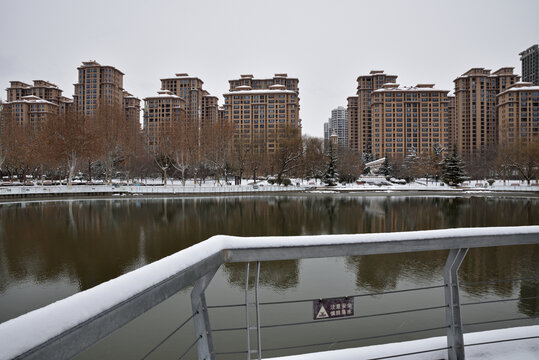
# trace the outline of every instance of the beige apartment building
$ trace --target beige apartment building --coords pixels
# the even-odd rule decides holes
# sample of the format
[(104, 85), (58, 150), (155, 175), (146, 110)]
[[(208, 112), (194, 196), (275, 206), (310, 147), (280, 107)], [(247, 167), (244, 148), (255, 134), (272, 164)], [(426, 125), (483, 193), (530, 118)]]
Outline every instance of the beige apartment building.
[(498, 135), (498, 144), (505, 145), (516, 143), (528, 144), (534, 142), (539, 142), (539, 86), (534, 86), (533, 83), (525, 83), (519, 82), (497, 95)]
[(513, 73), (513, 67), (505, 67), (493, 72), (484, 68), (473, 68), (454, 80), (455, 86), (456, 110), (456, 139), (458, 151), (466, 157), (480, 154), (497, 145), (498, 139), (498, 133), (496, 103), (496, 96), (516, 83), (520, 77)]
[(219, 113), (218, 97), (210, 95), (207, 91), (204, 90), (204, 95), (202, 96), (201, 117), (201, 127), (204, 127), (204, 125), (210, 125), (214, 124), (218, 121)]
[(186, 101), (169, 90), (160, 90), (156, 96), (147, 97), (143, 99), (145, 104), (144, 113), (144, 132), (147, 149), (150, 153), (155, 154), (162, 150), (161, 146), (168, 146), (162, 142), (170, 132), (170, 130), (175, 123), (184, 123), (186, 118)]
[(131, 124), (136, 124), (140, 127), (140, 120), (141, 100), (128, 92), (124, 90), (122, 99), (123, 101), (122, 105), (125, 116), (126, 121)]
[(286, 134), (286, 130), (290, 128), (298, 129), (301, 136), (301, 121), (299, 115), (299, 91), (297, 78), (290, 78), (285, 74), (277, 74), (272, 78), (256, 79), (251, 75), (241, 75), (240, 79), (230, 80), (230, 92), (223, 94), (225, 101), (223, 109), (223, 120), (232, 123), (234, 130), (234, 142), (236, 146), (251, 147), (254, 151), (264, 153), (274, 153), (279, 147), (280, 141)]
[(186, 73), (177, 73), (175, 77), (169, 78), (161, 79), (161, 89), (170, 91), (185, 100), (186, 120), (196, 125), (200, 128), (205, 123), (211, 122), (212, 120), (217, 118), (217, 98), (210, 96), (208, 92), (203, 89), (203, 81), (197, 77), (190, 76)]
[(33, 132), (39, 130), (43, 124), (53, 116), (57, 115), (59, 112), (59, 105), (47, 100), (42, 99), (34, 95), (27, 95), (19, 98), (18, 100), (10, 101), (3, 103), (4, 107), (4, 114), (6, 117), (16, 121), (16, 123), (22, 126), (30, 126)]
[(7, 102), (12, 102), (20, 100), (24, 97), (31, 95), (58, 105), (58, 113), (65, 113), (73, 105), (73, 100), (62, 95), (63, 91), (56, 85), (48, 81), (42, 80), (33, 80), (33, 86), (20, 81), (10, 81), (10, 87), (6, 88), (7, 96)]
[(456, 114), (456, 97), (451, 93), (447, 95), (448, 103), (448, 120), (449, 122), (447, 130), (447, 137), (446, 148), (451, 151), (456, 144), (457, 140)]
[(4, 112), (21, 125), (30, 125), (33, 130), (38, 130), (43, 124), (47, 120), (52, 116), (64, 113), (71, 107), (73, 100), (62, 95), (62, 90), (56, 85), (50, 82), (42, 80), (34, 80), (32, 85), (19, 81), (11, 81), (10, 86), (6, 89), (7, 95), (7, 100), (4, 104)]
[(76, 108), (78, 112), (87, 116), (95, 116), (99, 105), (122, 106), (123, 102), (123, 79), (124, 73), (112, 66), (104, 66), (94, 61), (82, 62), (82, 66), (78, 67), (78, 83), (74, 84), (75, 89), (74, 102)]
[(435, 146), (446, 147), (448, 143), (450, 129), (448, 109), (450, 100), (446, 97), (449, 91), (436, 89), (433, 84), (419, 84), (414, 87), (402, 87), (394, 83), (387, 83), (372, 92), (371, 101), (373, 153), (377, 158), (388, 157), (392, 159), (399, 158), (403, 159), (412, 147), (418, 153), (431, 152)]
[(348, 143), (350, 148), (361, 153), (372, 153), (373, 140), (372, 135), (371, 97), (372, 91), (382, 88), (383, 84), (396, 82), (397, 76), (385, 74), (383, 70), (372, 70), (369, 75), (362, 75), (357, 78), (357, 99), (354, 97), (348, 98), (348, 119), (349, 123), (348, 132), (349, 139)]

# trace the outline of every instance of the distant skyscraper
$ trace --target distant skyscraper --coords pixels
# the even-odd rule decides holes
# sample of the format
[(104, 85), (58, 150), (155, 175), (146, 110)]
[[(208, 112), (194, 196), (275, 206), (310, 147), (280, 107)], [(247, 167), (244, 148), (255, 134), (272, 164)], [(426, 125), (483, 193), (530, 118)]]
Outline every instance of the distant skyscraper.
[(535, 45), (520, 53), (522, 65), (522, 82), (529, 82), (534, 85), (539, 86), (539, 45), (535, 44)]
[(326, 122), (323, 124), (324, 128), (324, 140), (326, 144), (329, 140), (330, 133), (329, 122)]
[[(341, 106), (339, 106), (331, 111), (331, 116), (328, 120), (328, 123), (324, 123), (324, 139), (328, 141), (334, 132), (337, 136), (337, 141), (338, 145), (344, 146), (348, 146), (348, 120), (347, 109)], [(326, 126), (327, 128), (327, 135), (326, 132)]]

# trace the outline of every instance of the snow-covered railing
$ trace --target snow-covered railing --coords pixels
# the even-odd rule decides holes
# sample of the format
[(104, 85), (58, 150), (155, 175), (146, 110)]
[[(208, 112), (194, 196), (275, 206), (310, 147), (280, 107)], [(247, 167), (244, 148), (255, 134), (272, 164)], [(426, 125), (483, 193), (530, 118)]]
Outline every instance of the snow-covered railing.
[[(227, 236), (216, 236), (165, 258), (97, 286), (16, 318), (0, 324), (0, 359), (68, 359), (72, 357), (189, 285), (195, 283), (191, 296), (193, 312), (192, 319), (195, 325), (195, 341), (188, 350), (196, 345), (200, 359), (214, 359), (211, 330), (204, 292), (218, 268), (224, 263), (239, 262), (257, 262), (257, 280), (261, 261), (350, 256), (440, 250), (450, 250), (444, 271), (447, 344), (449, 359), (464, 359), (464, 350), (457, 270), (469, 248), (532, 244), (539, 244), (539, 226), (523, 226), (519, 227), (501, 227), (454, 229), (370, 234), (269, 237), (246, 238)], [(258, 330), (257, 353), (261, 355), (259, 315), (255, 317)], [(252, 350), (245, 351), (249, 359)], [(255, 299), (258, 313), (258, 295)]]

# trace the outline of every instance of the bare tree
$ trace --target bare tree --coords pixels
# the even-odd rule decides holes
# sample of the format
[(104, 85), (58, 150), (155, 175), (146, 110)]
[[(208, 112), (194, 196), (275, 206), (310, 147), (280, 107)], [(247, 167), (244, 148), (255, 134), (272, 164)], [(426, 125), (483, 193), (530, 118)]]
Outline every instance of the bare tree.
[(537, 177), (539, 166), (539, 137), (537, 137), (528, 142), (516, 142), (508, 145), (503, 148), (504, 155), (512, 168), (518, 172), (521, 178), (530, 184), (532, 179), (538, 178)]
[(277, 184), (282, 184), (283, 176), (289, 174), (299, 166), (303, 153), (302, 141), (299, 129), (291, 126), (283, 126), (283, 127), (279, 129), (278, 139), (279, 137), (278, 147), (272, 157), (275, 171), (277, 171)]
[(361, 156), (360, 157), (358, 153), (347, 147), (340, 146), (338, 149), (338, 154), (337, 171), (340, 176), (341, 181), (352, 183), (362, 174), (364, 167)]
[(307, 179), (315, 179), (319, 180), (323, 177), (325, 170), (326, 159), (325, 159), (323, 139), (309, 136), (305, 135), (303, 138), (303, 146), (304, 150), (303, 163), (303, 177)]
[(39, 143), (42, 148), (43, 153), (50, 159), (55, 161), (59, 164), (63, 163), (66, 169), (68, 180), (68, 184), (71, 185), (74, 175), (80, 160), (88, 156), (88, 152), (96, 140), (94, 134), (89, 130), (88, 123), (88, 119), (82, 115), (74, 112), (67, 113), (53, 117), (47, 121), (39, 135)]

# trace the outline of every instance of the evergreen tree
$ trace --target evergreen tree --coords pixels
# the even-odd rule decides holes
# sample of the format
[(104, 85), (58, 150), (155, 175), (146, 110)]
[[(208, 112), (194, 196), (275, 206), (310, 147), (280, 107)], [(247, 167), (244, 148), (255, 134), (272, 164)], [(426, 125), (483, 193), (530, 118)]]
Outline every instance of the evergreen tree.
[(442, 163), (442, 179), (447, 185), (455, 186), (463, 182), (467, 178), (464, 169), (464, 164), (459, 155), (457, 151), (456, 147), (454, 147), (452, 153), (445, 158)]
[(337, 165), (337, 158), (335, 152), (334, 146), (332, 142), (330, 142), (328, 152), (328, 160), (327, 169), (323, 177), (323, 182), (329, 186), (334, 186), (337, 184), (338, 174), (336, 169)]
[(391, 176), (392, 172), (392, 168), (390, 164), (389, 163), (388, 158), (386, 157), (379, 170), (378, 173), (379, 174), (384, 176), (387, 177)]

